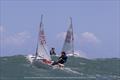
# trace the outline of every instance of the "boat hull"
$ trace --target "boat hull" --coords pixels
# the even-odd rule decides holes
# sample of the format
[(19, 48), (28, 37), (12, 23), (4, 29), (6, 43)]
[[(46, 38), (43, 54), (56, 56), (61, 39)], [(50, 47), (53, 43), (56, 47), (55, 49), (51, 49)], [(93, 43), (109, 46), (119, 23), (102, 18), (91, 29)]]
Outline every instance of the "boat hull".
[(34, 65), (39, 68), (50, 68), (53, 67), (49, 64), (45, 64), (43, 61), (38, 59), (34, 59), (32, 63)]
[(53, 66), (54, 65), (44, 63), (42, 59), (36, 59), (35, 56), (31, 55), (29, 55), (26, 57), (29, 62), (33, 65), (39, 68), (45, 68), (49, 69), (47, 68), (58, 69), (63, 69), (64, 67), (64, 65), (62, 64), (55, 65)]
[(43, 68), (47, 68), (51, 67), (51, 64), (48, 64), (44, 63), (42, 59), (36, 59), (36, 57), (32, 55), (29, 55), (26, 57), (27, 59), (31, 64), (37, 66), (35, 67)]

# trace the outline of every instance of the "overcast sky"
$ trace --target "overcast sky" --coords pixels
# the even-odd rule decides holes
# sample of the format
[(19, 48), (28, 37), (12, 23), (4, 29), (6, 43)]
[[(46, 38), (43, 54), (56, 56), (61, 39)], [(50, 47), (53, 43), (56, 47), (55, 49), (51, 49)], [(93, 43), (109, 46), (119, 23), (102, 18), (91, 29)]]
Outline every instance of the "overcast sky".
[(71, 15), (73, 22), (74, 33), (75, 39), (74, 45), (75, 47), (75, 51), (78, 52), (79, 51), (81, 56), (84, 56), (90, 58), (103, 58), (120, 57), (120, 39), (119, 35), (120, 29), (120, 1), (118, 0), (103, 0), (99, 1), (93, 0), (84, 0), (79, 1), (75, 0), (71, 1), (64, 0), (66, 1), (60, 1), (50, 0), (52, 1), (47, 0), (43, 1), (44, 0), (38, 1), (40, 0), (33, 0), (29, 1), (25, 0), (26, 1), (20, 0), (14, 0), (10, 1), (5, 0), (1, 0), (0, 3), (0, 55), (3, 56), (8, 56), (22, 54), (26, 55), (29, 54), (34, 54), (36, 49), (38, 32), (38, 26), (39, 28), (41, 14), (43, 14), (43, 21), (46, 38), (49, 48), (54, 47), (56, 48), (56, 52), (59, 54), (62, 48), (65, 34), (68, 28), (70, 23), (69, 18)]

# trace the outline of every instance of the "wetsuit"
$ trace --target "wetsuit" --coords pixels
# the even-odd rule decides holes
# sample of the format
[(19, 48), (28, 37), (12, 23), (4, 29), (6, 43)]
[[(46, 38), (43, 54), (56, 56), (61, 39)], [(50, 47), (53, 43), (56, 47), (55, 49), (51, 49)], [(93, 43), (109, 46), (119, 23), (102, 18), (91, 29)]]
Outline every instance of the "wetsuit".
[(50, 55), (56, 55), (55, 51), (54, 50), (50, 50)]
[(67, 56), (65, 55), (61, 55), (63, 56), (59, 57), (58, 61), (51, 64), (54, 65), (55, 65), (59, 63), (64, 64), (67, 60)]

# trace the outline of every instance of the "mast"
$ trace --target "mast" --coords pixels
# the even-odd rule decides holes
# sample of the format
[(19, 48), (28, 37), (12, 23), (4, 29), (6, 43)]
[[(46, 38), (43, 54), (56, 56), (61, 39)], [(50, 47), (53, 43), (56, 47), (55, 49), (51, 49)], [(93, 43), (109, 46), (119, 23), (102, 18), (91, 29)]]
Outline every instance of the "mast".
[(37, 57), (38, 55), (38, 51), (37, 53), (38, 48), (38, 44), (41, 44), (39, 43), (40, 39), (41, 29), (42, 25), (43, 15), (41, 15), (41, 18), (39, 28), (38, 37), (36, 50), (35, 56)]
[(42, 59), (51, 60), (51, 58), (49, 54), (48, 47), (47, 47), (45, 35), (43, 23), (42, 20), (43, 22), (43, 15), (41, 15), (41, 19), (39, 27), (38, 39), (37, 44), (36, 53), (36, 57), (38, 57)]
[(74, 38), (73, 29), (72, 18), (70, 16), (70, 24), (72, 31), (72, 53), (74, 57)]
[(43, 22), (43, 15), (41, 15), (41, 19), (39, 32), (39, 36), (37, 37), (39, 37), (40, 45), (45, 45), (46, 43), (44, 30), (42, 20)]
[(43, 15), (41, 15), (41, 18), (40, 27), (43, 21)]
[(68, 54), (72, 54), (74, 57), (74, 43), (73, 30), (72, 22), (72, 18), (70, 16), (70, 23), (69, 27), (67, 31), (66, 37), (64, 43), (62, 50), (63, 51), (64, 51)]

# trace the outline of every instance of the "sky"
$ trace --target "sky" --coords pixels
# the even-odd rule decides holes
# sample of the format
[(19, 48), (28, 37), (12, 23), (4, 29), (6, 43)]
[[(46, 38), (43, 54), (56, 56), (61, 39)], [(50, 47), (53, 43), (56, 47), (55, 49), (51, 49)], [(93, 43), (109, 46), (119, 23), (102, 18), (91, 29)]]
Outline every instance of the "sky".
[(5, 0), (0, 0), (0, 56), (24, 55), (33, 54), (34, 54), (36, 49), (38, 37), (38, 29), (39, 27), (41, 14), (43, 14), (43, 21), (46, 38), (47, 44), (50, 50), (51, 47), (55, 47), (57, 53), (59, 54), (61, 51), (63, 45), (66, 32), (70, 24), (69, 16), (70, 17), (72, 17), (74, 32), (75, 40), (74, 42), (75, 52), (79, 52), (81, 57), (94, 58), (120, 58), (120, 1), (118, 0), (79, 0), (81, 1), (75, 0), (61, 0), (63, 1), (57, 0), (58, 1), (52, 0)]

